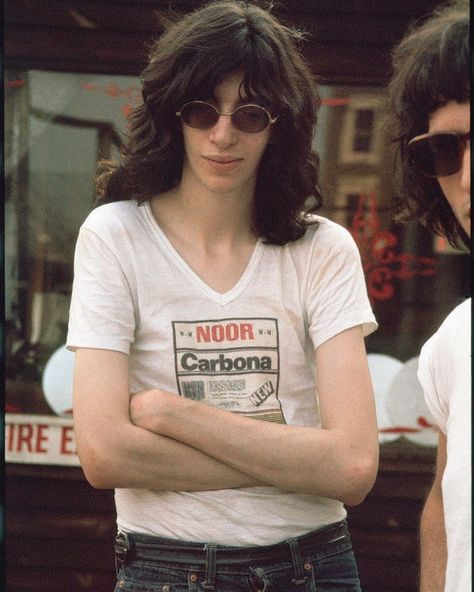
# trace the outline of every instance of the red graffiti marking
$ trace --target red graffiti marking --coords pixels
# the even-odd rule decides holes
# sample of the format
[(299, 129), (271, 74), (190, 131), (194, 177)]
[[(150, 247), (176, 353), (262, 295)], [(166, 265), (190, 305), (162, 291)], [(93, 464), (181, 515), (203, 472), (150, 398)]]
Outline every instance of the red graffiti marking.
[(133, 108), (137, 106), (142, 102), (142, 98), (140, 88), (137, 86), (131, 86), (124, 88), (115, 83), (110, 83), (106, 85), (100, 85), (84, 82), (86, 83), (81, 83), (81, 87), (86, 91), (103, 93), (112, 98), (125, 98), (126, 100), (121, 109), (124, 116), (128, 118)]
[(407, 253), (396, 253), (395, 249), (398, 243), (398, 237), (391, 231), (382, 229), (380, 217), (377, 211), (377, 199), (374, 192), (364, 193), (359, 196), (357, 209), (351, 223), (349, 229), (359, 249), (366, 278), (369, 297), (373, 300), (384, 301), (391, 299), (395, 293), (394, 280), (404, 280), (417, 276), (429, 276), (435, 273), (435, 259)]
[(16, 80), (10, 80), (5, 82), (5, 88), (18, 88), (26, 85), (26, 80), (18, 79)]
[(338, 97), (334, 97), (332, 98), (323, 98), (321, 102), (321, 105), (328, 106), (332, 107), (345, 106), (351, 103), (351, 99), (349, 98)]

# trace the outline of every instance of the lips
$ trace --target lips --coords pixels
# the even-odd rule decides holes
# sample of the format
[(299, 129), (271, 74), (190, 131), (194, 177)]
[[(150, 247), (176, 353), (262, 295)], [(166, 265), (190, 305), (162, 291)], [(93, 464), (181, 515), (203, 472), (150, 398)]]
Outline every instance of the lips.
[(237, 157), (231, 156), (230, 156), (229, 156), (207, 155), (209, 156), (204, 156), (205, 159), (212, 162), (219, 164), (225, 164), (234, 163), (239, 161), (243, 159)]

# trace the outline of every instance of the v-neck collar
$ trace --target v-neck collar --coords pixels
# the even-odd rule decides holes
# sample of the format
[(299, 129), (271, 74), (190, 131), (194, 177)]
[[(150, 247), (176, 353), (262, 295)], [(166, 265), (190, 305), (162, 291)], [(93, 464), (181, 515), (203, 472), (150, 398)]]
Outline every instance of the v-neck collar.
[(233, 288), (223, 293), (217, 291), (212, 288), (195, 272), (178, 252), (172, 244), (158, 223), (152, 212), (150, 202), (146, 201), (143, 205), (146, 216), (154, 234), (157, 238), (163, 248), (165, 249), (185, 275), (186, 275), (201, 289), (209, 299), (221, 305), (225, 305), (239, 297), (248, 285), (254, 273), (263, 254), (263, 243), (259, 237), (246, 267), (242, 275)]

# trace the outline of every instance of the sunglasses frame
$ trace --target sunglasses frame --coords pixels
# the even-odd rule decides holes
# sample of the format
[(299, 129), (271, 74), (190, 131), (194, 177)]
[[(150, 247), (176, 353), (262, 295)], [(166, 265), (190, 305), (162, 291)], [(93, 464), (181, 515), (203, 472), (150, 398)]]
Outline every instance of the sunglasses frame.
[[(212, 129), (217, 123), (221, 115), (225, 115), (231, 117), (232, 126), (237, 130), (244, 133), (259, 133), (268, 128), (268, 126), (273, 124), (278, 120), (279, 116), (272, 118), (271, 114), (265, 108), (260, 105), (250, 103), (239, 106), (231, 112), (226, 112), (220, 111), (213, 105), (205, 101), (196, 100), (190, 101), (184, 104), (180, 110), (176, 112), (176, 116), (179, 117), (184, 124), (193, 129), (198, 129), (205, 130)], [(233, 117), (238, 111), (248, 107), (254, 107), (263, 111), (268, 116), (268, 123), (263, 129), (255, 131), (249, 131), (243, 130), (236, 126)], [(186, 122), (182, 115), (183, 110), (188, 106), (193, 104), (204, 105), (213, 109), (216, 115), (216, 119), (214, 123), (205, 127), (199, 127), (193, 126)]]
[[(408, 142), (407, 146), (409, 157), (413, 164), (419, 168), (426, 177), (433, 178), (443, 177), (452, 175), (458, 172), (462, 166), (462, 156), (470, 139), (470, 131), (468, 132), (431, 132), (422, 134), (414, 137)], [(462, 147), (462, 151), (459, 151), (459, 158), (454, 169), (448, 168), (449, 172), (441, 174), (428, 172), (419, 162), (414, 156), (410, 154), (410, 147), (418, 145), (419, 143), (437, 136), (444, 136), (455, 137), (458, 145)]]

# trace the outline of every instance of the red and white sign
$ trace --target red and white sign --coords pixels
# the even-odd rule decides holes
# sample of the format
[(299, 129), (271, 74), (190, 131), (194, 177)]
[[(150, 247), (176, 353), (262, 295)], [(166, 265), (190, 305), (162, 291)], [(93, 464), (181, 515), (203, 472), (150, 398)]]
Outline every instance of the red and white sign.
[(79, 466), (80, 465), (76, 450), (73, 428), (73, 419), (68, 417), (57, 417), (46, 415), (7, 414), (5, 416), (5, 461), (9, 463)]

